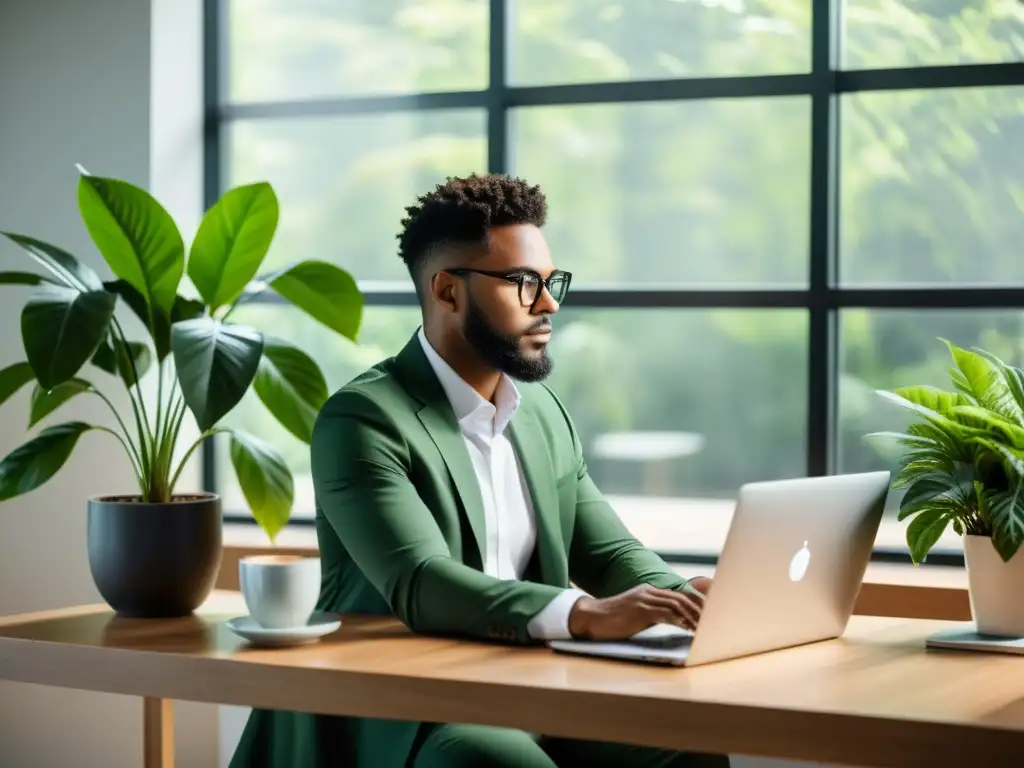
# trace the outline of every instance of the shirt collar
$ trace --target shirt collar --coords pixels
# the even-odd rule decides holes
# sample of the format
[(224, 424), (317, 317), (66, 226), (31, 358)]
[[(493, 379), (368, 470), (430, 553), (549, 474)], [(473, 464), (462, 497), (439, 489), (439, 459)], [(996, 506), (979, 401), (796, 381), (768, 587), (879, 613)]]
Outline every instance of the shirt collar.
[(462, 431), (490, 438), (503, 433), (518, 408), (521, 396), (512, 379), (505, 374), (501, 374), (495, 396), (496, 405), (486, 400), (451, 368), (432, 347), (421, 326), (418, 332), (419, 342), (453, 409)]

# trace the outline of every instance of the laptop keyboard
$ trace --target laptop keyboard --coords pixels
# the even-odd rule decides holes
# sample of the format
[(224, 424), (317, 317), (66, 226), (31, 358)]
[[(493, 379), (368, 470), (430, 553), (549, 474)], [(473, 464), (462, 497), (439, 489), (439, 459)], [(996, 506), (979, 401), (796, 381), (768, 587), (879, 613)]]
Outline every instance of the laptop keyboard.
[(638, 645), (645, 648), (662, 649), (677, 649), (687, 647), (692, 644), (693, 636), (689, 634), (685, 635), (679, 634), (671, 634), (673, 635), (649, 636), (635, 636), (630, 640), (631, 644)]

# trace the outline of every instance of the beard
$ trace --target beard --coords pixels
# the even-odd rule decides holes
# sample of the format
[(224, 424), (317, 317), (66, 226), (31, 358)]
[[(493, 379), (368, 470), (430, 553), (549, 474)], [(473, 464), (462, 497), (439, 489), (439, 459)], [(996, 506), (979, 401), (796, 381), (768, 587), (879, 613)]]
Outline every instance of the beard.
[[(522, 354), (521, 343), (522, 335), (504, 334), (495, 329), (472, 299), (469, 299), (463, 330), (467, 341), (483, 361), (514, 379), (524, 382), (536, 382), (545, 379), (553, 370), (553, 362), (548, 355), (546, 348), (542, 347), (535, 358), (527, 358)], [(550, 326), (550, 320), (545, 317), (533, 325), (528, 331)]]

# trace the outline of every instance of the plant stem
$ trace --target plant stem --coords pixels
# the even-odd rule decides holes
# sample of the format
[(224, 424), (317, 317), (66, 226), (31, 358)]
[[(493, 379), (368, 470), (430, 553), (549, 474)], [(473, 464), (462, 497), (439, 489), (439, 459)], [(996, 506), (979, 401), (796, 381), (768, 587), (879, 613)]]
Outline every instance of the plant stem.
[[(129, 445), (125, 438), (115, 431), (109, 428), (101, 426), (97, 426), (96, 429), (113, 435), (122, 445), (124, 447), (130, 458), (132, 458), (132, 452), (129, 448)], [(136, 477), (140, 490), (141, 494), (145, 499), (147, 488), (140, 474), (136, 471)]]
[[(153, 434), (149, 421), (144, 399), (141, 388), (141, 383), (136, 364), (128, 346), (127, 339), (122, 327), (116, 317), (112, 318), (114, 326), (119, 336), (122, 347), (127, 355), (132, 371), (138, 398), (138, 406), (141, 411), (142, 423), (145, 427), (145, 435), (140, 435), (140, 440), (144, 437), (148, 437), (148, 441), (152, 446)], [(129, 393), (131, 396), (131, 391), (129, 387)]]
[(130, 433), (114, 405), (107, 396), (97, 389), (92, 389), (89, 391), (99, 397), (108, 407), (113, 414), (125, 436), (122, 442), (127, 450), (132, 463), (133, 468), (139, 478), (140, 482), (143, 480), (142, 473), (142, 461), (137, 448), (131, 438)]
[(173, 476), (170, 486), (173, 489), (188, 460), (199, 445), (207, 439), (220, 432), (225, 432), (230, 431), (224, 428), (213, 427), (200, 435), (191, 445), (182, 458)]
[(163, 400), (163, 391), (165, 372), (165, 359), (158, 362), (158, 373), (156, 409), (155, 428), (156, 440), (161, 443), (162, 433), (162, 423), (164, 415)]

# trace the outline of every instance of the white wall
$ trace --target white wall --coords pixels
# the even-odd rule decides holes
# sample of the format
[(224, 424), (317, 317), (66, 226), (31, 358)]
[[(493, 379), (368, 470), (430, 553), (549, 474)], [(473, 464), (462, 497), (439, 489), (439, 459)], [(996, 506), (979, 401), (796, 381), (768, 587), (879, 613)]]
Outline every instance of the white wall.
[[(181, 85), (168, 78), (166, 62), (152, 61), (153, 52), (168, 54), (163, 35), (199, 34), (188, 26), (189, 13), (198, 20), (199, 0), (175, 0), (181, 15), (176, 22), (159, 3), (152, 9), (149, 0), (0, 0), (0, 229), (25, 232), (62, 246), (104, 274), (109, 274), (79, 220), (76, 205), (76, 162), (97, 174), (113, 175), (144, 186), (158, 181), (163, 189), (154, 189), (176, 216), (193, 217), (182, 229), (192, 230), (201, 187), (189, 192), (199, 138), (186, 139), (185, 121), (153, 123), (166, 100), (191, 101), (180, 90), (194, 87), (187, 77), (191, 61), (183, 60)], [(108, 435), (87, 435), (63, 471), (47, 485), (30, 495), (0, 505), (0, 615), (100, 601), (89, 574), (85, 546), (85, 499), (89, 494), (131, 490), (131, 476), (119, 447)], [(0, 764), (7, 768), (77, 765), (134, 768), (142, 763), (141, 699), (20, 684), (0, 684)], [(178, 765), (199, 768), (217, 765), (218, 739), (216, 711), (211, 705), (176, 704)], [(0, 306), (0, 367), (24, 358), (18, 328), (21, 293), (7, 288)], [(4, 405), (0, 419), (0, 453), (5, 454), (25, 439), (27, 392)], [(108, 418), (100, 403), (84, 401), (67, 406), (61, 416), (103, 422)], [(5, 242), (0, 244), (0, 270), (30, 265), (25, 256)], [(162, 79), (156, 92), (150, 78)], [(186, 43), (183, 54), (194, 56)]]

